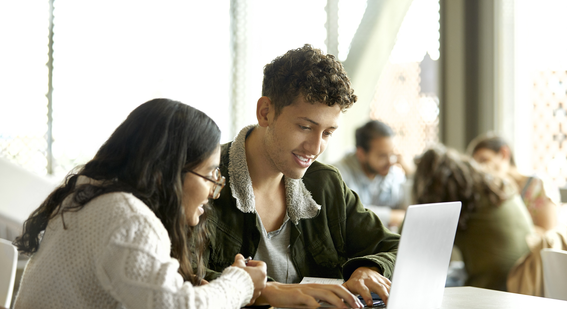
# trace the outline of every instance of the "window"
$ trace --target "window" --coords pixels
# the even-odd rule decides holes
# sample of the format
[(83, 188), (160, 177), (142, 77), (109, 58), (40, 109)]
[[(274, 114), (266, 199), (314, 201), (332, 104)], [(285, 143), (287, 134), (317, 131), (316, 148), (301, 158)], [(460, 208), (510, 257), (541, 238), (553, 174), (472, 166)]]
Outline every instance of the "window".
[[(255, 104), (261, 93), (263, 66), (286, 51), (308, 43), (326, 52), (328, 36), (337, 35), (339, 60), (347, 57), (352, 39), (366, 8), (366, 0), (264, 1), (260, 0), (204, 1), (199, 2), (178, 0), (158, 1), (111, 1), (35, 0), (21, 4), (17, 1), (3, 2), (0, 6), (0, 39), (7, 48), (0, 49), (0, 155), (41, 175), (49, 173), (60, 179), (74, 167), (86, 163), (130, 111), (145, 101), (158, 97), (175, 99), (201, 109), (215, 120), (223, 133), (221, 142), (230, 141), (242, 126), (255, 123)], [(337, 25), (336, 34), (328, 32), (329, 4), (338, 9), (333, 21)], [(53, 12), (53, 44), (48, 44), (50, 13)], [(48, 108), (48, 76), (52, 76), (52, 105)], [(53, 47), (53, 69), (47, 69), (49, 46)], [(49, 157), (53, 157), (52, 170), (48, 169)], [(48, 113), (52, 114), (52, 121), (48, 121)], [(47, 142), (50, 135), (53, 142)]]
[(439, 57), (439, 0), (414, 0), (405, 17), (397, 36), (397, 40), (388, 62), (379, 80), (371, 107), (371, 118), (380, 120), (391, 126), (396, 135), (396, 150), (404, 156), (408, 162), (414, 157), (421, 154), (427, 147), (438, 142), (439, 118), (439, 103), (437, 85), (437, 61)]
[[(215, 120), (223, 132), (227, 132), (230, 114), (217, 111), (228, 110), (230, 77), (229, 2), (147, 1), (104, 1), (91, 2), (58, 0), (54, 2), (53, 82), (53, 172), (59, 179), (77, 165), (86, 163), (130, 111), (140, 104), (156, 97), (166, 97), (184, 102), (202, 110)], [(0, 50), (0, 97), (0, 149), (1, 155), (39, 174), (47, 174), (47, 78), (49, 1), (17, 2), (2, 2), (0, 38), (7, 47)], [(227, 141), (231, 136), (222, 136)]]
[(558, 187), (567, 186), (567, 57), (567, 43), (561, 35), (567, 31), (567, 21), (562, 15), (567, 9), (567, 2), (560, 0), (547, 0), (545, 1), (505, 1), (503, 16), (512, 21), (508, 30), (513, 37), (509, 44), (504, 45), (503, 58), (513, 59), (513, 77), (509, 81), (512, 85), (513, 91), (507, 99), (512, 102), (506, 111), (509, 115), (514, 115), (514, 123), (512, 135), (518, 167), (526, 174), (541, 173), (550, 177)]
[(33, 6), (27, 1), (2, 1), (0, 5), (0, 40), (2, 44), (0, 51), (0, 155), (38, 174), (47, 174), (47, 144), (45, 136), (47, 131), (47, 94), (48, 77), (46, 64), (48, 60), (48, 14), (49, 6), (47, 1), (33, 1)]

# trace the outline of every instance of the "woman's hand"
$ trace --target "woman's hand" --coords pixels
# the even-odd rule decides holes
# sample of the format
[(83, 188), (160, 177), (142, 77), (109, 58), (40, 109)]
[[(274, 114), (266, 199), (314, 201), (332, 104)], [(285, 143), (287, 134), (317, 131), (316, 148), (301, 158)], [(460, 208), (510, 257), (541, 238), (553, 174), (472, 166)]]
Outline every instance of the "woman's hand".
[(266, 286), (267, 278), (267, 268), (265, 263), (261, 261), (249, 260), (247, 264), (244, 257), (240, 254), (237, 254), (233, 263), (232, 266), (241, 268), (247, 272), (250, 276), (254, 284), (254, 293), (252, 299), (250, 300), (250, 304), (254, 303), (255, 301), (260, 295), (262, 291)]

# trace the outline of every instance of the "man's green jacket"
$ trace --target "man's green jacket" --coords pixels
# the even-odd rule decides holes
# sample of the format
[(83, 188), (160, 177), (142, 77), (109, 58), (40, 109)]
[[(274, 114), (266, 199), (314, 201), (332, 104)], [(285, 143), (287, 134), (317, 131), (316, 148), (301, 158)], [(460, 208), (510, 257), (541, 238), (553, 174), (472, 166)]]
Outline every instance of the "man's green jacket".
[[(300, 278), (310, 277), (342, 278), (347, 280), (355, 269), (362, 266), (377, 267), (385, 277), (391, 278), (395, 261), (400, 235), (388, 231), (374, 213), (365, 209), (357, 195), (346, 186), (336, 168), (315, 161), (307, 170), (302, 180), (312, 197), (322, 207), (314, 218), (300, 220), (291, 228), (290, 243), (290, 256)], [(236, 207), (236, 200), (231, 192), (230, 179), (228, 171), (229, 161), (229, 149), (232, 143), (222, 145), (220, 170), (227, 179), (227, 183), (218, 199), (212, 203), (213, 211), (207, 222), (211, 235), (209, 248), (205, 255), (209, 269), (219, 272), (233, 263), (235, 255), (239, 253), (246, 257), (255, 255), (260, 239), (260, 226), (255, 212), (245, 213)], [(214, 279), (219, 274), (209, 273), (207, 279)]]

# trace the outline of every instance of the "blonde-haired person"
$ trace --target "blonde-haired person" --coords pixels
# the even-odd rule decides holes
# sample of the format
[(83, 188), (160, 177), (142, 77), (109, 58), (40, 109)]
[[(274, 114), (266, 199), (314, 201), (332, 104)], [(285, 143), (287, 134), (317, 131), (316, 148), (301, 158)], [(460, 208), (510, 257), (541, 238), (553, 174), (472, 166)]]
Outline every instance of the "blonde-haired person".
[(477, 162), (485, 166), (487, 169), (511, 180), (520, 194), (530, 214), (538, 232), (542, 233), (553, 228), (557, 225), (557, 203), (559, 203), (559, 193), (558, 188), (554, 186), (548, 181), (544, 182), (541, 177), (534, 175), (529, 176), (521, 173), (517, 168), (511, 148), (504, 138), (493, 133), (488, 133), (475, 138), (469, 145), (467, 151)]
[(225, 269), (219, 278), (207, 284), (204, 280), (205, 269), (202, 256), (207, 236), (203, 214), (208, 213), (208, 200), (216, 198), (225, 182), (218, 169), (220, 158), (220, 131), (214, 121), (200, 111), (182, 103), (165, 99), (155, 99), (137, 107), (101, 147), (93, 159), (77, 171), (70, 174), (62, 185), (53, 191), (25, 223), (23, 233), (15, 242), (20, 252), (32, 255), (24, 271), (14, 308), (239, 308), (255, 300), (266, 285), (266, 265), (258, 260), (246, 264), (243, 255), (236, 255), (231, 266)]

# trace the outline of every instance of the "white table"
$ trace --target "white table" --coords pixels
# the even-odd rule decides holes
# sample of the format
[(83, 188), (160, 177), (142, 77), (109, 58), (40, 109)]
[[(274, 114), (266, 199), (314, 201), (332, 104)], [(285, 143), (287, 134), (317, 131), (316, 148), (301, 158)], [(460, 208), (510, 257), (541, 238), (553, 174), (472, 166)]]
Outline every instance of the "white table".
[(548, 309), (563, 308), (567, 309), (567, 301), (525, 295), (478, 288), (470, 287), (453, 287), (449, 288), (445, 288), (441, 309), (475, 309), (479, 308), (496, 309), (521, 309), (525, 308), (534, 309)]
[[(567, 301), (564, 301), (552, 299), (498, 291), (486, 289), (470, 287), (452, 287), (445, 288), (442, 305), (439, 309), (557, 309), (562, 308), (567, 309)], [(327, 307), (326, 309), (335, 307)]]

